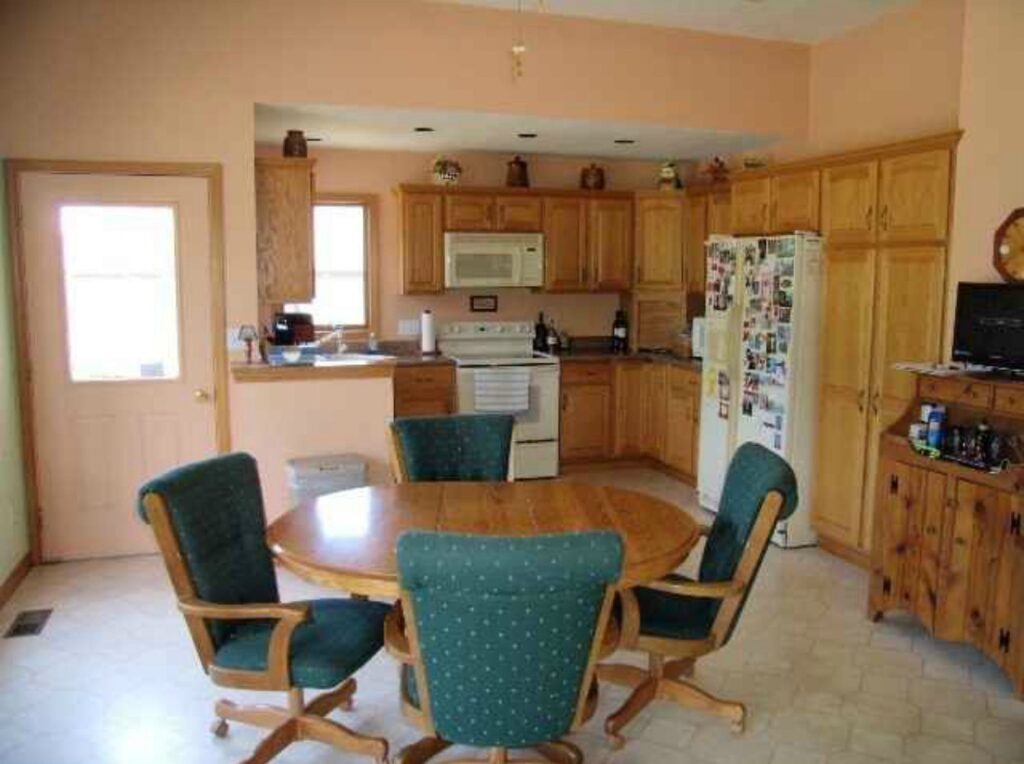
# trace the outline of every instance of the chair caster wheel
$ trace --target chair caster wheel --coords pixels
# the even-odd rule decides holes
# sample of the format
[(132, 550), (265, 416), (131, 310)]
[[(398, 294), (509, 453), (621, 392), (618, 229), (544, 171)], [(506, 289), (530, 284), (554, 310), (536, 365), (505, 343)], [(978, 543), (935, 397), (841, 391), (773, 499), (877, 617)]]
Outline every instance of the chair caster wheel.
[(613, 733), (607, 733), (606, 736), (608, 740), (610, 748), (613, 750), (621, 750), (624, 746), (627, 740), (621, 735)]
[(745, 728), (745, 724), (743, 720), (731, 722), (731, 729), (733, 733), (739, 734), (743, 733)]
[(344, 712), (350, 712), (354, 710), (355, 705), (353, 699), (348, 699), (338, 704), (338, 709)]
[(227, 721), (223, 719), (217, 719), (210, 725), (210, 732), (215, 736), (219, 738), (223, 738), (227, 736), (229, 730), (229, 726)]

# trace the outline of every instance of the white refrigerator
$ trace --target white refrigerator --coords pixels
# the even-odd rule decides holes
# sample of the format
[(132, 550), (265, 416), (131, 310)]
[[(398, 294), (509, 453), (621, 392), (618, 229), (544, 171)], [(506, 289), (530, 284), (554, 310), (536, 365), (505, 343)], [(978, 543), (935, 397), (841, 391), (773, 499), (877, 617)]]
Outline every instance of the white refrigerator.
[(717, 511), (729, 461), (738, 446), (753, 440), (785, 458), (793, 468), (798, 481), (799, 505), (790, 519), (779, 524), (771, 541), (785, 548), (815, 545), (816, 539), (810, 521), (813, 484), (817, 412), (821, 269), (821, 240), (817, 235), (800, 233), (792, 235), (763, 237), (713, 237), (707, 242), (706, 349), (703, 360), (698, 485), (700, 504), (712, 512)]

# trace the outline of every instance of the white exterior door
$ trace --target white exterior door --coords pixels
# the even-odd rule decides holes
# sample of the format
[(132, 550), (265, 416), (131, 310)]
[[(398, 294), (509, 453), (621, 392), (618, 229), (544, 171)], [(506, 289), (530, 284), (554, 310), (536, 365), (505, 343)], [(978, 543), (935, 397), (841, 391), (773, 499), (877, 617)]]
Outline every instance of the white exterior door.
[(148, 478), (177, 465), (216, 453), (213, 354), (211, 329), (210, 224), (206, 181), (202, 178), (28, 173), (20, 174), (21, 223), (37, 493), (43, 559), (52, 560), (144, 553), (155, 549), (150, 530), (135, 514), (137, 488)]

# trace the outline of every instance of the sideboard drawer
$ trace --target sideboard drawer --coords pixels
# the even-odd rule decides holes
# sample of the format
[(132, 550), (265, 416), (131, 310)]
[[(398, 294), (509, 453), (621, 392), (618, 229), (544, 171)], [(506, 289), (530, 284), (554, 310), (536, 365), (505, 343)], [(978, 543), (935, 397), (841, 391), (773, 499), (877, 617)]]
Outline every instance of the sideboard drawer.
[(993, 400), (993, 388), (990, 384), (957, 378), (936, 378), (922, 377), (920, 381), (920, 396), (925, 399), (971, 406), (981, 408), (991, 408)]

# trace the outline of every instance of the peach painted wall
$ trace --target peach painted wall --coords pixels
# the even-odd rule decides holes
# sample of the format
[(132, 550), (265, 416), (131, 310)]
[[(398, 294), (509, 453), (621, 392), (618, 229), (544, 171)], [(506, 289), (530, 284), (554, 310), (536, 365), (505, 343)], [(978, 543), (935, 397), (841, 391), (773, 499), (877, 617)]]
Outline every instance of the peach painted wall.
[[(376, 197), (378, 210), (377, 235), (380, 270), (379, 297), (379, 336), (383, 339), (396, 339), (398, 320), (418, 317), (423, 308), (430, 308), (440, 322), (459, 320), (517, 320), (534, 318), (539, 310), (553, 318), (559, 328), (573, 335), (606, 335), (620, 301), (618, 294), (584, 295), (552, 295), (520, 290), (474, 290), (474, 294), (499, 294), (499, 312), (495, 314), (471, 314), (468, 309), (469, 292), (426, 296), (401, 296), (399, 209), (393, 190), (398, 183), (427, 183), (430, 179), (429, 171), (434, 155), (420, 152), (366, 151), (318, 149), (311, 152), (317, 159), (317, 188), (326, 192), (370, 193)], [(531, 184), (536, 188), (577, 188), (580, 168), (589, 163), (589, 159), (524, 155), (529, 164)], [(458, 159), (464, 170), (463, 183), (467, 185), (504, 186), (506, 163), (510, 155), (466, 152), (448, 155)], [(624, 190), (653, 188), (658, 168), (657, 162), (604, 162), (609, 189)], [(278, 155), (280, 146), (257, 146), (259, 155)]]
[(834, 152), (954, 130), (958, 123), (964, 0), (921, 0), (921, 2), (888, 14), (870, 24), (811, 47), (810, 57), (808, 141), (788, 142), (775, 150), (778, 158), (792, 158)]
[(1019, 83), (1024, 67), (1024, 3), (1017, 0), (968, 0), (964, 29), (963, 72), (960, 105), (960, 121), (965, 133), (958, 152), (948, 315), (951, 327), (955, 302), (955, 286), (960, 281), (998, 281), (999, 277), (992, 264), (993, 236), (996, 228), (1013, 209), (1024, 206), (1024, 152), (1021, 147), (1022, 126), (1024, 122), (1024, 90)]
[(390, 482), (386, 425), (393, 417), (393, 392), (390, 378), (370, 378), (260, 383), (231, 383), (233, 445), (237, 449), (250, 451), (258, 461), (268, 517), (275, 518), (289, 506), (285, 466), (289, 459), (325, 454), (356, 453), (367, 458), (370, 483)]

